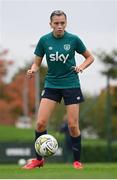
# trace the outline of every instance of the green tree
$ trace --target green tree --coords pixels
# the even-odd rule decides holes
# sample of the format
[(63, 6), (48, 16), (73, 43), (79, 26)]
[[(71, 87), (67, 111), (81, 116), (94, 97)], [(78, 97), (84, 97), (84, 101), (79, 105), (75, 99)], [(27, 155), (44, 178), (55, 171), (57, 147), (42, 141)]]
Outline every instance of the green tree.
[[(113, 136), (112, 138), (113, 118), (113, 114), (114, 116), (113, 109), (112, 98), (110, 82), (111, 79), (115, 79), (116, 81), (117, 77), (117, 50), (113, 50), (110, 54), (104, 53), (106, 52), (101, 52), (97, 54), (97, 55), (102, 62), (106, 67), (107, 68), (103, 71), (101, 73), (106, 76), (107, 82), (106, 94), (106, 98), (105, 115), (106, 131), (108, 133), (106, 133), (108, 148), (108, 161), (111, 161), (111, 144), (112, 140)], [(115, 120), (115, 117), (114, 118)]]
[(103, 51), (100, 52), (96, 54), (99, 59), (105, 66), (106, 67), (104, 71), (102, 71), (100, 72), (108, 78), (113, 79), (117, 79), (117, 50), (112, 50), (112, 52), (110, 54), (106, 53)]
[(114, 110), (116, 107), (116, 103), (113, 103), (114, 98), (113, 97), (113, 96), (116, 97), (117, 91), (114, 91), (116, 92), (112, 94), (111, 91), (110, 81), (111, 79), (116, 80), (117, 78), (117, 50), (111, 50), (113, 51), (109, 54), (102, 51), (97, 54), (97, 56), (102, 63), (104, 64), (106, 68), (100, 72), (105, 76), (106, 76), (107, 81), (106, 94), (105, 103), (106, 101), (105, 106), (106, 104), (105, 109), (105, 118), (107, 126), (107, 134), (109, 137), (109, 133), (111, 137), (112, 129), (112, 117), (115, 112)]

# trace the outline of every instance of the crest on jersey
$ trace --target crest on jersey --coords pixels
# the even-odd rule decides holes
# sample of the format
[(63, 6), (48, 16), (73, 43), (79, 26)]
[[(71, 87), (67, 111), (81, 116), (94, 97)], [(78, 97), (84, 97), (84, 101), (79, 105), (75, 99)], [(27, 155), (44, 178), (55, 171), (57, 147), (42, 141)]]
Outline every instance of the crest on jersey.
[(70, 44), (65, 44), (64, 47), (64, 48), (67, 52), (70, 48)]

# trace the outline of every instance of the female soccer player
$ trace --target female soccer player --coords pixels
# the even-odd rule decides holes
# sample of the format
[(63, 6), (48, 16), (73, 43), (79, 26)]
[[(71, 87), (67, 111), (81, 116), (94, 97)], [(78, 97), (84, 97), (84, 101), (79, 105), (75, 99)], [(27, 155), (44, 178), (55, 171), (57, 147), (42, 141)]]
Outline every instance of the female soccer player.
[[(81, 136), (79, 126), (79, 105), (84, 99), (80, 88), (80, 84), (79, 80), (78, 73), (81, 72), (91, 64), (94, 60), (93, 56), (87, 49), (84, 44), (78, 36), (69, 33), (65, 30), (67, 23), (67, 16), (62, 10), (57, 10), (51, 13), (50, 20), (50, 25), (53, 31), (41, 37), (37, 45), (34, 53), (36, 56), (33, 64), (27, 72), (27, 75), (30, 79), (36, 71), (37, 72), (40, 66), (45, 54), (46, 58), (48, 67), (48, 71), (45, 80), (44, 91), (43, 91), (38, 113), (35, 134), (35, 138), (36, 140), (39, 136), (47, 133), (47, 130), (46, 130), (48, 122), (56, 106), (61, 100), (63, 98), (66, 108), (68, 120), (68, 125), (71, 138), (72, 147), (74, 160), (73, 167), (77, 169), (84, 168), (80, 161), (81, 147)], [(44, 162), (44, 159), (36, 153), (37, 158), (30, 161), (22, 168), (31, 169), (43, 166)], [(75, 52), (83, 55), (84, 59), (83, 63), (76, 67), (75, 56)]]

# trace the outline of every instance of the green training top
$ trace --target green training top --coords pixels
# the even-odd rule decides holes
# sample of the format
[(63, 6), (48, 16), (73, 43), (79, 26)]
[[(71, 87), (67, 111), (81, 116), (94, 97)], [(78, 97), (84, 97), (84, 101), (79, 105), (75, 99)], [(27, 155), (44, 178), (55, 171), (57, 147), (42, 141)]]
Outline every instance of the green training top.
[(42, 56), (46, 55), (47, 64), (48, 66), (48, 70), (47, 74), (45, 78), (45, 86), (43, 87), (54, 88), (60, 88), (64, 89), (67, 88), (75, 88), (80, 87), (79, 77), (78, 74), (74, 71), (72, 66), (76, 66), (75, 57), (75, 52), (80, 53), (80, 54), (87, 50), (85, 46), (78, 36), (71, 34), (65, 31), (63, 36), (59, 38), (56, 38), (53, 34), (52, 32), (41, 37), (36, 47), (34, 54), (35, 54), (40, 57), (44, 57)]

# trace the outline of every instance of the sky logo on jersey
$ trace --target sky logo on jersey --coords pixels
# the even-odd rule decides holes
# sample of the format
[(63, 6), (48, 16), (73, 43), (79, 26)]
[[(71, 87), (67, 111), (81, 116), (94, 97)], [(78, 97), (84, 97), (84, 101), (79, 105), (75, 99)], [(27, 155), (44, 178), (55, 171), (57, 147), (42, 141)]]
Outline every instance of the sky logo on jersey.
[(54, 54), (50, 54), (49, 58), (50, 56), (50, 61), (63, 61), (63, 63), (65, 63), (69, 56), (69, 54), (66, 55), (66, 56), (63, 54), (59, 54), (58, 51)]

